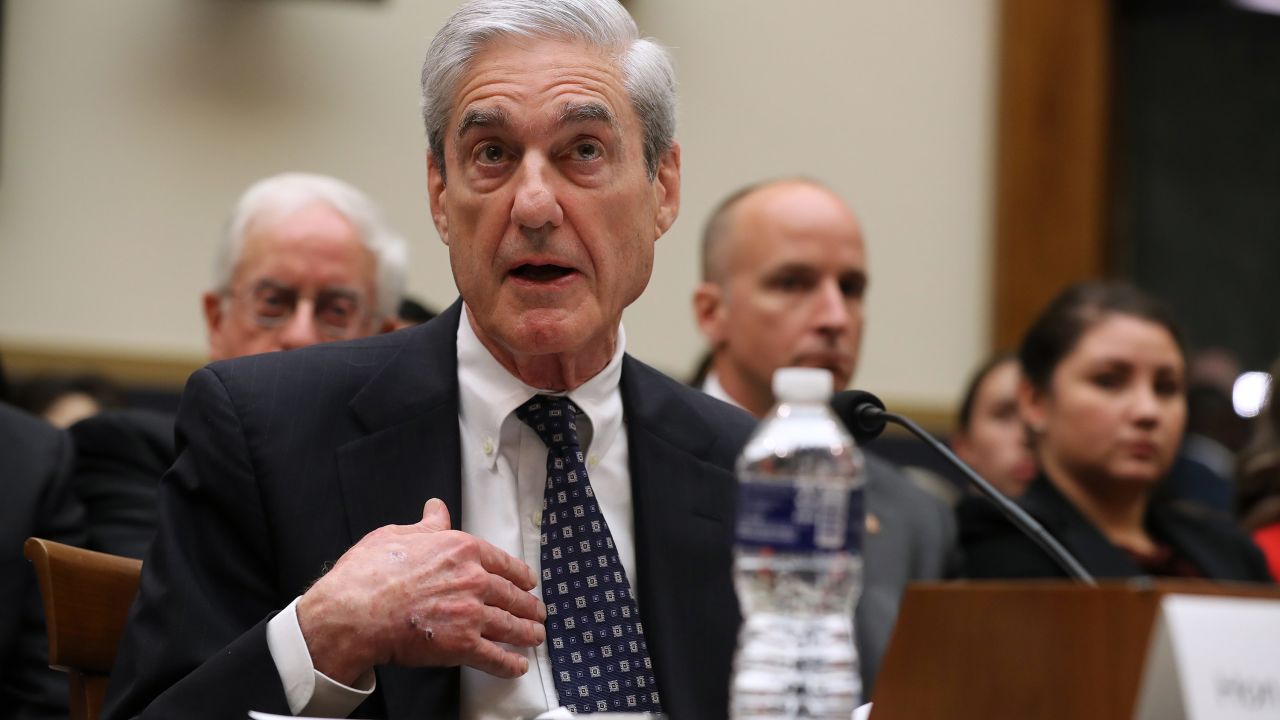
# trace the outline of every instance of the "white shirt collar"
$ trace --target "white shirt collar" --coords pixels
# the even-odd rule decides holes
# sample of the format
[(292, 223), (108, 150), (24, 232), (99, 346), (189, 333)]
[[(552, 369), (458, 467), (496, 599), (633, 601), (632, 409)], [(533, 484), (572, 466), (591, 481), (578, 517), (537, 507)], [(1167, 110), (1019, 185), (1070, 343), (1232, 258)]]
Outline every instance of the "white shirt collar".
[(740, 408), (745, 409), (742, 405), (729, 395), (720, 382), (717, 375), (714, 370), (709, 370), (705, 377), (701, 388), (703, 392), (715, 398)]
[(584, 452), (589, 450), (592, 455), (601, 456), (608, 450), (623, 422), (623, 411), (619, 389), (622, 359), (625, 353), (626, 338), (623, 326), (619, 324), (615, 352), (607, 365), (585, 383), (569, 393), (548, 391), (530, 386), (513, 375), (497, 361), (476, 335), (464, 306), (457, 333), (457, 348), (459, 391), (459, 411), (461, 426), (477, 440), (479, 446), (493, 442), (493, 452), (487, 453), (487, 464), (491, 467), (501, 453), (502, 425), (518, 407), (535, 394), (566, 395), (586, 414), (587, 427), (580, 431)]

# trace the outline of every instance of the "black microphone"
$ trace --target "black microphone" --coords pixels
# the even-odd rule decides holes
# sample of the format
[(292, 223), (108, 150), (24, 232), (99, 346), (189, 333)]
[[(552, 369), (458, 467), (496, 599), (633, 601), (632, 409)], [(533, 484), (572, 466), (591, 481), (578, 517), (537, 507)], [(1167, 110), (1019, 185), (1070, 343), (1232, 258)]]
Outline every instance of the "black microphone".
[(874, 395), (868, 392), (854, 389), (838, 392), (833, 394), (830, 404), (834, 412), (845, 424), (858, 445), (865, 445), (879, 436), (886, 426), (886, 420), (881, 415), (886, 409), (884, 403)]
[(870, 392), (850, 390), (833, 394), (831, 407), (848, 428), (858, 444), (865, 444), (879, 435), (888, 421), (906, 428), (960, 471), (973, 486), (993, 503), (1005, 517), (1053, 558), (1068, 576), (1086, 585), (1097, 586), (1094, 578), (1040, 523), (979, 475), (943, 444), (908, 418), (887, 411), (883, 402)]

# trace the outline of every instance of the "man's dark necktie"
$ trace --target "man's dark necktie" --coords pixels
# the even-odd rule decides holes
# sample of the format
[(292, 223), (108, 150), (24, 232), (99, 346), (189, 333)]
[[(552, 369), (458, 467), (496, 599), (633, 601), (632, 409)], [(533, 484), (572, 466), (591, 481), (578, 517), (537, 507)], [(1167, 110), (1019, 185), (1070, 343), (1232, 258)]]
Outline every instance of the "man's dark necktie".
[(580, 411), (568, 398), (537, 395), (516, 410), (517, 416), (537, 433), (548, 447), (546, 484), (541, 525), (542, 594), (547, 610), (547, 643), (560, 703), (576, 713), (605, 712), (661, 712), (659, 696), (636, 603), (609, 530), (590, 485), (575, 422)]

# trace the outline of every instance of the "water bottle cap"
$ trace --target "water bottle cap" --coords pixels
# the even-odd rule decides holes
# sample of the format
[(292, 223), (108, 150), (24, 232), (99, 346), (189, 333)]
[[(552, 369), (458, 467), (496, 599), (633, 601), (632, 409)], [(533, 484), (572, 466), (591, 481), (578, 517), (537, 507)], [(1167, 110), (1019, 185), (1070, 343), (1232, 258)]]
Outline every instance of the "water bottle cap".
[(834, 379), (832, 373), (827, 369), (800, 367), (788, 367), (776, 370), (772, 379), (772, 389), (777, 402), (826, 402), (833, 394)]

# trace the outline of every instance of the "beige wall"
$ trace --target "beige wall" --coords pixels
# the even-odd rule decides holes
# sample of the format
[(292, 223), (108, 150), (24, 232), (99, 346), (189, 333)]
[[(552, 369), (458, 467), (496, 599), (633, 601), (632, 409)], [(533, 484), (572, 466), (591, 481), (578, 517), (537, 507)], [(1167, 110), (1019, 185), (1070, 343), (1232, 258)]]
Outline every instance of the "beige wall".
[[(287, 168), (323, 172), (349, 179), (378, 199), (413, 246), (410, 290), (440, 307), (454, 298), (447, 258), (426, 214), (422, 133), (417, 116), (416, 76), (422, 50), (451, 5), (427, 0), (113, 0), (8, 0), (0, 152), (0, 343), (196, 358), (205, 351), (197, 294), (208, 282), (213, 246), (228, 206), (249, 181)], [(680, 220), (660, 244), (650, 289), (625, 317), (632, 352), (675, 375), (687, 372), (701, 348), (690, 314), (688, 296), (697, 276), (697, 240), (705, 215), (723, 194), (763, 177), (801, 173), (824, 179), (849, 199), (868, 226), (872, 272), (868, 329), (857, 384), (899, 402), (948, 406), (988, 343), (996, 0), (866, 3), (807, 0), (635, 0), (629, 4), (642, 29), (673, 48), (681, 81), (680, 138), (684, 148), (684, 201)]]

